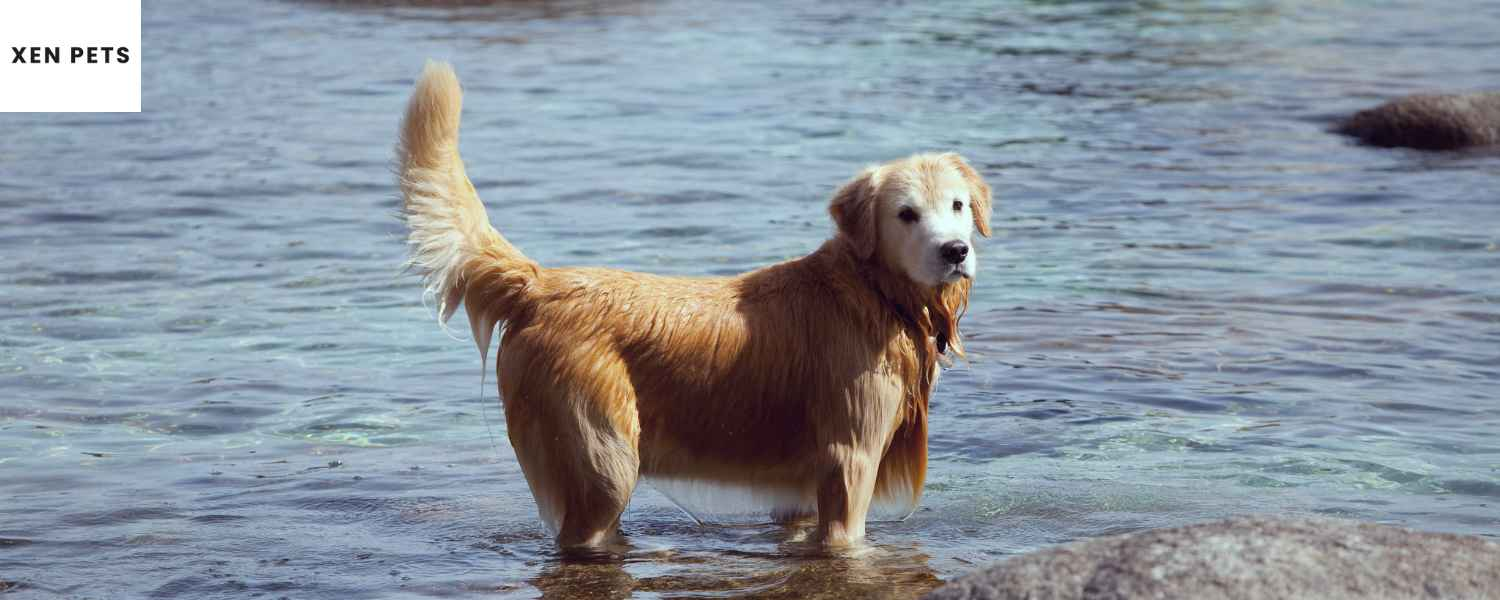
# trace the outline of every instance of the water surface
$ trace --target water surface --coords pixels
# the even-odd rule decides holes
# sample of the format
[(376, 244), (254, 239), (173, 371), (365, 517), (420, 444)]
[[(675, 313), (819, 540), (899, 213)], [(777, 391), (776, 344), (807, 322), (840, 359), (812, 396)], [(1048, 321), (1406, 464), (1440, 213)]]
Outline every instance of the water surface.
[[(0, 589), (22, 597), (299, 598), (448, 597), (910, 597), (997, 558), (1071, 540), (1246, 513), (1329, 514), (1432, 530), (1500, 537), (1500, 158), (1491, 153), (1432, 154), (1363, 148), (1324, 132), (1331, 118), (1407, 92), (1476, 90), (1500, 80), (1494, 36), (1500, 10), (1494, 3), (1188, 2), (821, 3), (527, 2), (410, 8), (378, 2), (252, 2), (233, 5), (164, 0), (145, 4), (143, 114), (0, 115)], [(820, 557), (774, 526), (700, 527), (650, 488), (641, 488), (624, 521), (639, 549), (621, 561), (573, 565), (555, 557), (505, 438), (492, 381), (481, 402), (477, 352), (437, 328), (413, 278), (399, 274), (404, 251), (389, 158), (404, 97), (426, 57), (453, 60), (468, 89), (463, 151), (496, 227), (543, 264), (589, 264), (685, 275), (731, 274), (810, 251), (831, 232), (824, 206), (833, 189), (863, 166), (923, 150), (960, 150), (997, 189), (996, 236), (981, 245), (981, 273), (964, 326), (972, 359), (946, 373), (933, 400), (930, 476), (922, 508), (907, 521), (872, 526), (869, 550), (856, 556)]]

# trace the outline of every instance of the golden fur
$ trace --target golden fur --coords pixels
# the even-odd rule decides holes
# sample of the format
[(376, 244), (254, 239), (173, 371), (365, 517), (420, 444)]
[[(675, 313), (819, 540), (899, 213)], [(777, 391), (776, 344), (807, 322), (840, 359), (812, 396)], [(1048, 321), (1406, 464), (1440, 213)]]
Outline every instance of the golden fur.
[(860, 539), (872, 498), (914, 507), (921, 493), (926, 469), (927, 410), (941, 352), (949, 348), (961, 355), (957, 320), (967, 304), (971, 271), (946, 284), (920, 285), (891, 264), (881, 216), (896, 209), (893, 198), (947, 208), (949, 190), (959, 181), (976, 231), (989, 235), (989, 187), (955, 154), (921, 155), (867, 170), (837, 193), (829, 209), (840, 233), (809, 255), (730, 278), (681, 278), (597, 268), (544, 268), (525, 256), (492, 228), (457, 151), (461, 90), (451, 67), (429, 63), (409, 102), (397, 152), (414, 269), (423, 275), (444, 319), (463, 303), (483, 355), (497, 326), (504, 323), (496, 366), (509, 436), (542, 516), (563, 548), (594, 548), (611, 541), (639, 476), (721, 483), (756, 488), (779, 517), (817, 516), (819, 539), (836, 546)]

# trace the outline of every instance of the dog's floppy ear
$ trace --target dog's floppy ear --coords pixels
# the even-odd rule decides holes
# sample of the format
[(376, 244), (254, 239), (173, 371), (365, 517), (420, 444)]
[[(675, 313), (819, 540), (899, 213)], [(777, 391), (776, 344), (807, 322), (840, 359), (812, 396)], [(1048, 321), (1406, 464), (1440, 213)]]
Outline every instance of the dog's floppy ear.
[(975, 229), (982, 235), (988, 238), (991, 234), (990, 222), (992, 203), (991, 188), (963, 157), (956, 153), (949, 153), (942, 155), (961, 175), (968, 184), (970, 190), (971, 206)]
[(878, 223), (877, 218), (877, 207), (875, 202), (877, 169), (872, 167), (865, 170), (859, 175), (844, 185), (834, 196), (829, 207), (829, 212), (840, 234), (848, 238), (857, 256), (862, 259), (869, 259), (875, 252)]

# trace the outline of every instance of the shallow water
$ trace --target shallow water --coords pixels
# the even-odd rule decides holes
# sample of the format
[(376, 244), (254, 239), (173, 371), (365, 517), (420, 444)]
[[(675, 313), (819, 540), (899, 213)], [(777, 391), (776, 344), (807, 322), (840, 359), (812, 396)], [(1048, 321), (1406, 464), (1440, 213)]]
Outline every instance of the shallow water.
[[(1500, 538), (1500, 159), (1493, 153), (1430, 154), (1362, 148), (1324, 132), (1330, 119), (1404, 92), (1479, 89), (1500, 79), (1493, 34), (1500, 12), (1495, 3), (1343, 2), (1151, 2), (865, 3), (527, 2), (447, 8), (398, 8), (375, 2), (205, 4), (167, 0), (145, 3), (142, 115), (0, 115), (0, 532), (0, 589), (22, 597), (174, 597), (613, 596), (909, 597), (996, 558), (1066, 541), (1244, 513), (1317, 513)], [(820, 557), (773, 526), (701, 527), (644, 486), (624, 519), (637, 550), (619, 562), (564, 564), (552, 552), (509, 448), (491, 382), (481, 403), (477, 352), (439, 330), (406, 275), (390, 161), (396, 123), (413, 78), (427, 56), (453, 60), (468, 89), (463, 151), (498, 228), (543, 264), (595, 264), (676, 274), (730, 274), (809, 251), (829, 234), (825, 198), (861, 166), (925, 149), (959, 149), (992, 181), (1000, 200), (965, 329), (972, 360), (946, 373), (933, 400), (930, 478), (921, 510), (904, 522), (875, 525), (861, 555)]]

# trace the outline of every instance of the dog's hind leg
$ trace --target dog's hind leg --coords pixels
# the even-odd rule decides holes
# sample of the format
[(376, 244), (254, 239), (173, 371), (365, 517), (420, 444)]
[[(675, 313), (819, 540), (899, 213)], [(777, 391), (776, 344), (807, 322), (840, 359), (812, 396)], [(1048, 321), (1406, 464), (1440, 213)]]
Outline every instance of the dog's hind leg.
[[(623, 374), (604, 373), (605, 367), (581, 377), (576, 374), (555, 374), (532, 359), (537, 356), (518, 343), (501, 347), (500, 366), (509, 437), (543, 519), (556, 536), (556, 542), (564, 552), (585, 554), (602, 551), (619, 540), (619, 519), (632, 494), (639, 475), (639, 424), (632, 393)], [(609, 364), (603, 360), (587, 364)]]
[(633, 440), (627, 440), (613, 432), (595, 431), (595, 439), (583, 443), (587, 448), (584, 453), (573, 457), (573, 471), (576, 475), (568, 485), (563, 515), (557, 534), (557, 543), (564, 551), (575, 550), (591, 551), (603, 548), (607, 543), (620, 541), (619, 526), (621, 514), (628, 504), (638, 479), (639, 459)]

